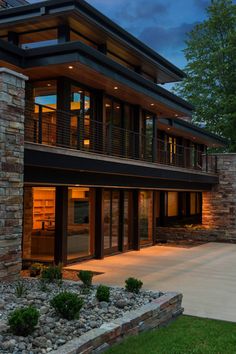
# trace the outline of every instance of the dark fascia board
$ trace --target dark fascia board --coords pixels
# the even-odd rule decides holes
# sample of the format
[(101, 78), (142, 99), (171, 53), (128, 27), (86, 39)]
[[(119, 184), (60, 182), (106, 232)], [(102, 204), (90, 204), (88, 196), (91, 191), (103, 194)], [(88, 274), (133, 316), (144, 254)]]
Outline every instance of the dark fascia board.
[(144, 166), (125, 163), (121, 163), (106, 161), (99, 159), (95, 159), (71, 156), (48, 152), (29, 149), (26, 146), (24, 154), (24, 163), (28, 166), (41, 167), (74, 171), (80, 172), (101, 173), (110, 175), (136, 177), (152, 180), (153, 179), (157, 179), (171, 181), (182, 181), (191, 184), (190, 183), (217, 184), (219, 180), (218, 176), (195, 173), (194, 171), (178, 171)]
[(183, 71), (170, 62), (122, 28), (100, 12), (83, 0), (50, 0), (20, 7), (13, 9), (6, 10), (0, 13), (0, 24), (5, 23), (5, 24), (37, 17), (44, 15), (57, 15), (61, 12), (69, 11), (77, 11), (78, 13), (83, 15), (95, 22), (106, 31), (118, 37), (132, 48), (134, 48), (148, 57), (153, 60), (162, 67), (177, 77), (176, 81), (183, 79), (186, 75)]
[(24, 181), (26, 184), (35, 185), (41, 184), (53, 186), (54, 185), (74, 185), (78, 184), (90, 187), (111, 187), (124, 188), (128, 190), (133, 189), (145, 189), (168, 190), (209, 191), (213, 188), (211, 183), (204, 183), (163, 180), (157, 178), (155, 179), (147, 179), (131, 176), (133, 177), (98, 173), (80, 172), (68, 170), (48, 168), (33, 166), (29, 166), (25, 165), (24, 170)]
[(5, 41), (0, 39), (0, 60), (1, 60), (19, 67), (23, 66), (22, 65), (23, 60), (24, 56), (24, 50), (13, 45)]
[(131, 83), (140, 85), (149, 91), (149, 97), (151, 92), (159, 97), (153, 95), (152, 98), (155, 99), (162, 98), (162, 102), (174, 109), (179, 110), (190, 116), (194, 108), (192, 105), (170, 92), (146, 79), (137, 73), (115, 62), (104, 54), (89, 46), (81, 42), (71, 42), (69, 43), (58, 44), (53, 46), (25, 50), (25, 59), (24, 64), (26, 68), (38, 66), (45, 66), (51, 64), (69, 63), (76, 60), (88, 66), (96, 65), (98, 64), (102, 67), (110, 68), (110, 73), (117, 75), (117, 73), (128, 79)]
[(198, 137), (205, 141), (206, 146), (207, 145), (216, 144), (219, 146), (224, 147), (228, 145), (228, 140), (208, 131), (193, 124), (185, 121), (181, 119), (176, 119), (160, 118), (159, 121), (162, 124), (167, 125), (180, 130), (184, 131), (193, 135), (193, 136)]

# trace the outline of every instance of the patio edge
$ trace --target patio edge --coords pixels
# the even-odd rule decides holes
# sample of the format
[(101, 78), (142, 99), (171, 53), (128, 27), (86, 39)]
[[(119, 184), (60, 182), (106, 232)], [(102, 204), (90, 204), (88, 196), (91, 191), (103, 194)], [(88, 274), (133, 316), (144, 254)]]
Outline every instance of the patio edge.
[(52, 354), (78, 354), (101, 353), (103, 352), (113, 345), (120, 342), (125, 338), (131, 335), (136, 335), (139, 333), (159, 327), (165, 326), (182, 314), (184, 310), (181, 305), (183, 296), (181, 293), (173, 292), (168, 292), (150, 303), (145, 305), (138, 309), (130, 312), (119, 318), (108, 323), (104, 323), (100, 328), (93, 329), (79, 337), (74, 339), (62, 346), (58, 349), (50, 352)]

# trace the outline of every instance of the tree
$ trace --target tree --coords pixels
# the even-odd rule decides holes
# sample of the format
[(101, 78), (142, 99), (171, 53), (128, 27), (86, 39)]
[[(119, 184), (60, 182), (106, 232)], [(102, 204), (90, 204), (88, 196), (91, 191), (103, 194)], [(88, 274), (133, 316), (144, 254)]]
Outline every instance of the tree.
[(210, 5), (207, 9), (208, 18), (204, 22), (197, 24), (189, 34), (186, 43), (187, 47), (184, 51), (187, 61), (187, 65), (185, 69), (187, 76), (182, 82), (176, 85), (174, 89), (177, 93), (190, 102), (195, 106), (196, 110), (193, 116), (193, 121), (198, 122), (204, 122), (207, 129), (229, 139), (229, 151), (236, 152), (236, 7), (231, 0), (212, 0)]

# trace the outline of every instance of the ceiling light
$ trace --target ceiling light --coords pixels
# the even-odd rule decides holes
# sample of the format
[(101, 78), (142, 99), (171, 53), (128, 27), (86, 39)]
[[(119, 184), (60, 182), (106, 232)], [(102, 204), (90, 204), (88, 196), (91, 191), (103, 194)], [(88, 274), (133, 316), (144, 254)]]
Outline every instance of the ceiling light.
[(154, 103), (151, 103), (151, 106), (154, 106)]
[(118, 90), (118, 87), (116, 86), (115, 85), (114, 90)]
[(106, 106), (107, 108), (112, 106), (109, 104), (105, 104), (105, 108)]
[(46, 85), (49, 87), (51, 87), (51, 84), (49, 83)]
[(74, 67), (70, 65), (69, 67), (68, 65), (68, 67), (71, 71)]
[(117, 106), (116, 109), (120, 109), (120, 106)]

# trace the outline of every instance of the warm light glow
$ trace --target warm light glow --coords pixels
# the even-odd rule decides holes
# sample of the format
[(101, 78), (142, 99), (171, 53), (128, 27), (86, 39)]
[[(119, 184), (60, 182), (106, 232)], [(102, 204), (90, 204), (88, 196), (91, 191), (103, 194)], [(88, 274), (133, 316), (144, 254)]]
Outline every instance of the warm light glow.
[(118, 87), (116, 86), (115, 85), (114, 90), (118, 90)]
[(84, 146), (89, 146), (90, 144), (90, 140), (84, 140)]
[(49, 83), (46, 85), (49, 87), (51, 87), (51, 84)]
[(167, 129), (168, 130), (170, 130), (169, 126)]
[(120, 106), (117, 106), (116, 109), (120, 109)]
[(72, 66), (68, 66), (68, 67), (71, 71), (74, 67)]
[(151, 106), (154, 106), (154, 103), (151, 103)]
[(106, 106), (107, 108), (112, 106), (109, 104), (105, 104), (105, 108)]

